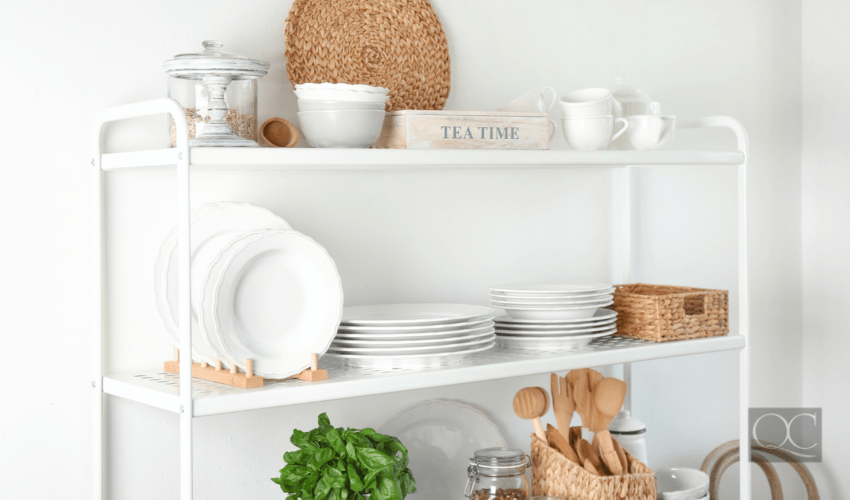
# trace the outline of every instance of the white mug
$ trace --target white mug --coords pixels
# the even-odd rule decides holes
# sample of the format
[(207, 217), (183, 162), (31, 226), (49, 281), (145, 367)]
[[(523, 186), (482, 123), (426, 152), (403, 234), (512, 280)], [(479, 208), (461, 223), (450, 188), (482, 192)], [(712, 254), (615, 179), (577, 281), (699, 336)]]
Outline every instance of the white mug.
[[(497, 109), (497, 111), (502, 111), (506, 112), (510, 111), (521, 112), (548, 112), (553, 106), (557, 98), (557, 92), (552, 88), (547, 86), (540, 90), (532, 90), (528, 92)], [(551, 98), (546, 105), (546, 95), (547, 91), (551, 92)]]
[(669, 144), (673, 137), (675, 129), (675, 116), (667, 115), (633, 115), (627, 117), (628, 123), (628, 128), (627, 137), (630, 144), (637, 150), (660, 150), (665, 148)]
[(615, 102), (610, 91), (604, 88), (589, 88), (570, 92), (561, 96), (559, 103), (564, 117), (598, 115), (609, 115), (613, 114), (614, 106)]
[[(573, 150), (597, 150), (604, 149), (608, 143), (622, 135), (630, 126), (625, 118), (616, 118), (612, 115), (594, 115), (592, 116), (582, 116), (566, 117), (561, 120), (563, 133), (567, 143)], [(622, 123), (623, 127), (612, 137), (613, 125), (617, 122)]]

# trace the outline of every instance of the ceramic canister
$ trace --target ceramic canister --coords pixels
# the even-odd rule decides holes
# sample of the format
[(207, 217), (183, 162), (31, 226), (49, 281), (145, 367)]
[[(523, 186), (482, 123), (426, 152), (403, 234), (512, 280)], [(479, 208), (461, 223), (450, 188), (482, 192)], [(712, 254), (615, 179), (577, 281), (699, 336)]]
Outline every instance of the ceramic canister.
[(619, 412), (615, 418), (609, 424), (608, 429), (611, 435), (633, 456), (645, 465), (647, 464), (646, 427), (643, 423), (631, 416), (629, 411), (625, 410)]

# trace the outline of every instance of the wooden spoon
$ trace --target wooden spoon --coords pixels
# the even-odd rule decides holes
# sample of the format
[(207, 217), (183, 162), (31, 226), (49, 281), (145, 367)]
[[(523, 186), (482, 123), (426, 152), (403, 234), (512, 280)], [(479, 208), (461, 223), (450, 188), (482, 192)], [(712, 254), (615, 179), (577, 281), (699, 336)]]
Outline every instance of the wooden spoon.
[(594, 422), (595, 430), (606, 430), (611, 421), (621, 409), (624, 401), (627, 388), (625, 382), (615, 378), (605, 378), (597, 383), (594, 389), (594, 396), (593, 405), (598, 411), (600, 421)]
[[(599, 475), (598, 470), (594, 464), (594, 458), (595, 454), (593, 451), (590, 443), (584, 439), (580, 439), (577, 444), (576, 449), (579, 458), (581, 462), (588, 471), (596, 475)], [(591, 467), (587, 467), (589, 463)]]
[(613, 445), (619, 459), (624, 474), (628, 474), (630, 469), (629, 468), (628, 459), (626, 455), (625, 451), (622, 446), (617, 440), (612, 437)]
[[(604, 379), (604, 375), (596, 370), (588, 369), (587, 378), (588, 389), (591, 395), (591, 401), (593, 400), (596, 387), (600, 381)], [(589, 414), (589, 425), (586, 426), (592, 431), (596, 432), (598, 416), (598, 412), (594, 404), (591, 403), (589, 409), (587, 410)]]
[(593, 412), (593, 402), (591, 393), (587, 384), (587, 379), (585, 375), (583, 375), (578, 378), (576, 385), (573, 386), (576, 405), (581, 418), (583, 427), (590, 428), (592, 412)]
[(554, 427), (550, 424), (547, 424), (547, 429), (546, 433), (549, 444), (559, 451), (570, 460), (578, 464), (581, 464), (576, 453), (569, 443), (559, 431), (559, 430)]
[(532, 420), (536, 434), (544, 443), (548, 443), (539, 418), (549, 410), (549, 400), (548, 395), (544, 389), (537, 387), (527, 387), (518, 391), (513, 400), (513, 408), (517, 416), (524, 419), (528, 419)]

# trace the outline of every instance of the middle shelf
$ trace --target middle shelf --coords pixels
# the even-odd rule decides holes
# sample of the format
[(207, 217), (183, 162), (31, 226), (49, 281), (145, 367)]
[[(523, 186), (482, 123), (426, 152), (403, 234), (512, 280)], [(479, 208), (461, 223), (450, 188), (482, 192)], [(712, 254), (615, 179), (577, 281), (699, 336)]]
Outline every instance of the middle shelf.
[[(330, 372), (328, 381), (310, 383), (297, 380), (267, 381), (265, 387), (254, 389), (240, 389), (193, 378), (193, 394), (194, 416), (204, 416), (410, 390), (569, 370), (584, 367), (600, 366), (714, 352), (742, 349), (745, 345), (744, 337), (737, 335), (657, 343), (614, 336), (599, 339), (587, 346), (571, 351), (524, 351), (497, 347), (483, 352), (472, 354), (459, 363), (438, 368), (417, 370), (379, 370), (350, 367), (328, 357), (323, 358), (319, 364)], [(158, 371), (104, 376), (103, 392), (174, 412), (180, 413), (179, 375)]]

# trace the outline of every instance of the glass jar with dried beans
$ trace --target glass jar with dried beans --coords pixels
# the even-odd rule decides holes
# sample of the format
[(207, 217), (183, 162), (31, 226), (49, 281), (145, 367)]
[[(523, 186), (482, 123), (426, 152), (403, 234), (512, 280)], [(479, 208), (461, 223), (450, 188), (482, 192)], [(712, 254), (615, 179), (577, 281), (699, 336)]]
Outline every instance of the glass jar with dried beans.
[[(241, 146), (256, 147), (258, 135), (257, 110), (258, 79), (267, 73), (270, 64), (222, 51), (222, 43), (215, 41), (204, 41), (204, 51), (199, 53), (178, 55), (163, 64), (169, 76), (168, 85), (168, 96), (178, 101), (186, 112), (191, 146)], [(176, 145), (176, 128), (170, 120), (172, 146)]]
[(464, 492), (464, 496), (473, 500), (527, 500), (529, 496), (529, 485), (526, 475), (526, 469), (529, 463), (528, 458), (522, 451), (504, 448), (487, 448), (476, 451), (474, 457), (470, 460), (468, 470), (468, 481)]

